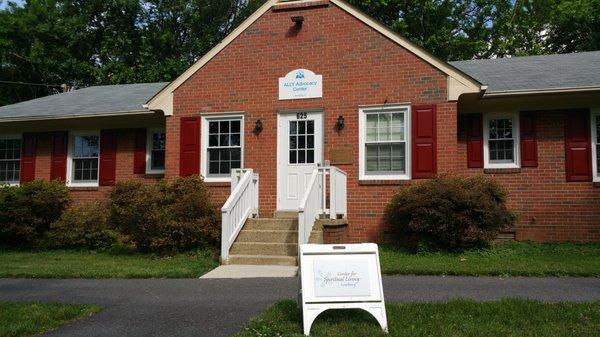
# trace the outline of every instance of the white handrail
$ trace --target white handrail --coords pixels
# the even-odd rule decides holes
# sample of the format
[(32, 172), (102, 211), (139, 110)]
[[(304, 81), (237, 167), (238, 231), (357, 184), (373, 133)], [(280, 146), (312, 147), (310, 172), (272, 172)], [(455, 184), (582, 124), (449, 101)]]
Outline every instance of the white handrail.
[(252, 169), (236, 169), (231, 172), (232, 178), (231, 182), (232, 186), (232, 191), (229, 197), (221, 209), (222, 217), (221, 256), (221, 262), (226, 263), (229, 257), (229, 250), (246, 221), (251, 216), (258, 216), (258, 191), (259, 181), (258, 174), (254, 174)]
[[(313, 172), (300, 203), (298, 216), (299, 224), (299, 236), (298, 240), (299, 244), (304, 244), (308, 243), (315, 221), (321, 214), (329, 214), (329, 219), (336, 219), (340, 216), (347, 217), (347, 174), (336, 167), (329, 166), (327, 167), (318, 167)], [(330, 195), (329, 202), (329, 207), (327, 207), (326, 193), (327, 179), (329, 174), (329, 191)]]

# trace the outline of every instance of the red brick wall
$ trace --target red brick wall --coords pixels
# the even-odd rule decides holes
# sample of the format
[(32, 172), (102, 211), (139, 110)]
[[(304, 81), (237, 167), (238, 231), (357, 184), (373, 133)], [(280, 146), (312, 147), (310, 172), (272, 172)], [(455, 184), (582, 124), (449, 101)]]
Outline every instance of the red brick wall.
[[(133, 174), (133, 155), (135, 136), (133, 129), (120, 129), (118, 134), (116, 182), (135, 179), (139, 179), (150, 182), (160, 178), (163, 176), (152, 176)], [(49, 179), (50, 175), (51, 139), (51, 133), (36, 133), (37, 137), (36, 170), (35, 179)], [(104, 187), (86, 188), (71, 188), (71, 196), (74, 204), (79, 204), (98, 200), (102, 199), (111, 188), (109, 185)]]
[[(386, 229), (382, 219), (383, 210), (399, 183), (380, 187), (375, 181), (361, 186), (358, 181), (358, 106), (388, 103), (437, 104), (439, 117), (438, 134), (439, 162), (439, 172), (449, 172), (455, 166), (456, 132), (456, 103), (446, 103), (446, 76), (422, 60), (370, 28), (336, 6), (331, 6), (288, 11), (269, 11), (182, 85), (174, 93), (174, 117), (167, 117), (167, 178), (179, 174), (179, 118), (186, 116), (196, 116), (202, 112), (214, 112), (245, 111), (245, 145), (244, 166), (253, 169), (260, 174), (260, 214), (269, 217), (276, 208), (276, 189), (277, 111), (281, 109), (324, 108), (324, 158), (328, 160), (330, 149), (344, 147), (353, 153), (355, 163), (348, 165), (336, 165), (348, 173), (349, 234), (352, 241), (370, 241), (382, 239)], [(278, 101), (278, 79), (296, 68), (306, 68), (323, 75), (323, 99), (309, 99), (286, 101)], [(347, 127), (339, 135), (334, 129), (338, 115), (344, 115)], [(291, 15), (301, 15), (306, 18), (301, 30), (294, 30)], [(229, 193), (229, 186), (214, 187), (214, 193), (224, 200)], [(255, 120), (260, 118), (265, 128), (259, 136), (252, 134)]]
[[(564, 111), (537, 112), (536, 126), (538, 149), (538, 168), (522, 168), (520, 173), (504, 174), (488, 174), (500, 183), (508, 190), (508, 203), (510, 207), (518, 212), (520, 216), (516, 228), (517, 240), (554, 241), (600, 241), (600, 188), (594, 186), (592, 182), (566, 182), (565, 163), (564, 120)], [(463, 132), (459, 135), (458, 154), (460, 161), (457, 172), (465, 174), (482, 174), (484, 169), (468, 169), (466, 163), (466, 143), (465, 136)]]

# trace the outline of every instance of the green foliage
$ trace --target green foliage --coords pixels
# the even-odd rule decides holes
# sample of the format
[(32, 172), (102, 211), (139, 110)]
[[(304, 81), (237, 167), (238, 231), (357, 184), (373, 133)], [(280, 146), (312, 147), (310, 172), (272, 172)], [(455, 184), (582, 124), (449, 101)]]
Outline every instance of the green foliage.
[[(28, 0), (23, 6), (11, 5), (0, 11), (0, 80), (40, 83), (55, 85), (49, 87), (0, 83), (0, 106), (57, 92), (61, 83), (77, 87), (93, 85), (141, 82), (170, 81), (180, 74), (262, 4), (266, 0), (193, 0), (189, 1), (135, 0)], [(348, 0), (354, 5), (443, 60), (455, 60), (596, 50), (600, 50), (600, 0), (537, 0), (525, 1), (503, 0), (431, 0), (415, 1), (393, 0)]]
[(216, 247), (220, 237), (220, 224), (216, 208), (212, 205), (208, 191), (201, 178), (196, 177), (178, 178), (169, 182), (163, 181), (156, 184), (144, 184), (140, 182), (126, 182), (117, 184), (109, 196), (109, 206), (110, 214), (109, 221), (116, 229), (129, 236), (140, 251), (145, 252), (168, 253), (179, 252), (202, 247)]
[(393, 198), (386, 210), (387, 221), (399, 231), (401, 237), (414, 237), (428, 249), (462, 249), (485, 246), (497, 237), (498, 232), (502, 229), (511, 226), (515, 220), (515, 215), (506, 208), (506, 194), (500, 185), (492, 180), (479, 175), (471, 177), (441, 177), (400, 189)]
[(161, 257), (154, 255), (149, 255), (115, 252), (114, 248), (109, 251), (70, 251), (55, 250), (47, 251), (9, 250), (0, 248), (0, 278), (7, 278), (144, 278), (196, 278), (219, 266), (218, 261), (211, 250), (202, 250), (169, 256)]
[(89, 316), (100, 311), (100, 306), (92, 305), (54, 303), (29, 302), (0, 302), (0, 337), (36, 336), (78, 319)]
[[(310, 335), (316, 337), (407, 337), (422, 336), (435, 337), (458, 336), (484, 336), (507, 337), (511, 336), (564, 337), (576, 336), (587, 337), (597, 336), (600, 328), (600, 300), (584, 303), (546, 303), (537, 301), (514, 299), (504, 299), (499, 301), (479, 302), (468, 300), (453, 300), (445, 302), (386, 302), (386, 309), (389, 333), (384, 333), (373, 316), (362, 310), (328, 310), (319, 315), (313, 323)], [(302, 312), (294, 300), (284, 300), (273, 304), (233, 337), (263, 337), (267, 336), (286, 337), (302, 337)]]
[(51, 224), (50, 229), (46, 234), (45, 247), (53, 249), (89, 249), (93, 250), (113, 248), (118, 245), (123, 245), (126, 241), (121, 234), (109, 227), (108, 222), (108, 213), (105, 205), (97, 203), (92, 203), (67, 209), (58, 220)]
[(68, 189), (63, 182), (48, 182), (41, 179), (18, 186), (0, 186), (0, 244), (14, 246), (33, 246), (39, 244), (46, 231), (50, 228), (50, 224), (59, 218), (70, 202)]

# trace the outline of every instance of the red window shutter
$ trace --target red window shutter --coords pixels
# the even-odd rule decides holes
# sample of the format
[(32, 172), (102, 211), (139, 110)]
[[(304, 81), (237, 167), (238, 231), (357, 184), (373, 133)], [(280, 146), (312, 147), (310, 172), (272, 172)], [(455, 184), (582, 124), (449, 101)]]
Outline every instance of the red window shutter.
[(468, 123), (467, 128), (467, 166), (470, 168), (484, 168), (483, 151), (483, 121), (482, 114), (469, 114), (466, 118)]
[(23, 183), (33, 181), (35, 178), (36, 150), (36, 136), (33, 134), (23, 134), (22, 141), (22, 149), (20, 165), (20, 182)]
[(537, 167), (538, 163), (537, 142), (536, 138), (535, 113), (531, 111), (520, 112), (520, 137), (521, 167)]
[(115, 181), (116, 171), (117, 140), (118, 130), (101, 130), (100, 139), (100, 154), (99, 177), (99, 186), (107, 186), (114, 185)]
[(200, 121), (200, 117), (182, 117), (180, 121), (180, 176), (187, 176), (197, 174), (199, 173), (199, 163), (200, 157), (199, 153), (200, 149), (200, 132), (199, 134)]
[(591, 147), (590, 124), (589, 112), (586, 110), (573, 110), (566, 112), (565, 127), (566, 170), (566, 179), (570, 182), (577, 182), (592, 181)]
[(50, 180), (65, 180), (66, 176), (68, 133), (66, 132), (57, 132), (52, 135), (51, 170), (50, 175)]
[(436, 126), (436, 105), (426, 105), (422, 106), (412, 106), (412, 177), (416, 179), (429, 178), (434, 177), (437, 172), (437, 150), (436, 141), (437, 137)]
[(144, 174), (146, 167), (146, 143), (147, 137), (145, 128), (135, 129), (135, 137), (134, 160), (134, 174)]

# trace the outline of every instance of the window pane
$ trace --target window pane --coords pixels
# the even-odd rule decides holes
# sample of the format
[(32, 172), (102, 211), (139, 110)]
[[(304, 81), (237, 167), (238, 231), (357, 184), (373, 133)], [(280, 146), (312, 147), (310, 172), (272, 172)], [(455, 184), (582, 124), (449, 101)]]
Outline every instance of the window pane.
[(305, 124), (306, 126), (306, 121), (298, 121), (298, 134), (304, 134), (306, 133)]
[(209, 135), (209, 147), (218, 147), (218, 135)]
[(161, 150), (165, 149), (165, 133), (161, 132), (156, 132), (158, 133), (154, 133), (152, 139), (152, 149), (155, 150)]
[(234, 133), (240, 133), (240, 126), (241, 122), (240, 120), (230, 121), (231, 125), (231, 132)]
[(366, 115), (367, 133), (367, 141), (377, 141), (377, 125), (378, 115), (376, 114), (368, 114)]
[(314, 134), (314, 122), (313, 120), (309, 120), (308, 122), (307, 120), (307, 128), (306, 133), (309, 134)]
[(209, 122), (209, 134), (217, 134), (219, 130), (218, 124), (220, 124), (217, 122)]
[(306, 158), (306, 162), (309, 163), (314, 163), (314, 150), (307, 150)]
[(298, 156), (298, 163), (301, 164), (305, 163), (306, 161), (305, 155), (305, 151), (303, 150), (299, 150), (297, 154)]
[(290, 121), (290, 135), (293, 135), (297, 134), (297, 122), (295, 121)]
[(289, 144), (290, 149), (296, 149), (297, 147), (297, 136), (290, 136), (290, 146)]
[(402, 113), (393, 113), (392, 116), (392, 140), (395, 141), (404, 141), (404, 114)]
[(229, 176), (232, 168), (241, 168), (241, 146), (242, 136), (241, 131), (243, 127), (240, 120), (222, 120), (220, 121), (211, 121), (209, 124), (209, 145), (207, 151), (207, 175), (218, 176)]
[(229, 121), (222, 121), (220, 122), (219, 123), (219, 130), (221, 134), (225, 133), (229, 133)]
[(152, 159), (151, 160), (151, 169), (156, 170), (160, 170), (165, 168), (164, 163), (165, 154), (164, 150), (153, 150), (151, 154)]
[(240, 134), (238, 133), (236, 134), (232, 134), (230, 138), (230, 146), (240, 146)]
[(366, 172), (371, 174), (386, 173), (405, 173), (405, 168), (406, 164), (405, 157), (405, 143), (388, 143), (386, 144), (370, 144), (366, 145)]
[(306, 140), (305, 136), (298, 136), (298, 149), (305, 149), (306, 147)]
[(379, 125), (378, 124), (379, 135), (378, 140), (381, 141), (388, 141), (392, 138), (390, 138), (391, 134), (391, 118), (390, 114), (386, 113), (383, 113), (379, 114), (379, 121), (378, 119)]
[(297, 162), (297, 151), (294, 150), (290, 150), (289, 153), (289, 163), (292, 164), (296, 164)]
[[(596, 116), (596, 139), (597, 137), (596, 143), (599, 144), (600, 144), (600, 115)], [(600, 157), (600, 154), (598, 154), (598, 157)]]

